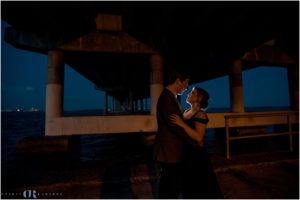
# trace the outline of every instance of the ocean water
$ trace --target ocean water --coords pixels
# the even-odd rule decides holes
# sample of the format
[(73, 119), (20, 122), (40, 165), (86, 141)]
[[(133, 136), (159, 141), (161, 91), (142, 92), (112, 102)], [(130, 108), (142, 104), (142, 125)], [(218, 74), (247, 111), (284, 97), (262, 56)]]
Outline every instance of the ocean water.
[[(33, 137), (44, 137), (45, 121), (45, 112), (1, 112), (1, 161), (2, 175), (4, 174), (8, 175), (14, 173), (16, 168), (17, 146), (19, 140), (24, 138)], [(123, 134), (103, 135), (99, 134), (93, 135), (83, 135), (80, 137), (81, 141), (80, 160), (83, 162), (97, 160), (109, 160), (118, 159), (127, 156), (135, 156), (144, 153), (144, 147), (141, 133), (131, 133), (127, 134)], [(215, 129), (207, 129), (204, 140), (206, 148), (210, 154), (216, 153), (216, 148), (219, 144), (223, 144), (223, 138), (220, 142), (215, 136)], [(102, 115), (102, 111), (85, 111), (75, 112), (64, 112), (65, 116), (70, 116), (75, 115), (79, 116), (88, 115)], [(289, 110), (285, 107), (275, 108), (247, 108), (246, 111), (271, 110)], [(226, 108), (224, 109), (211, 109), (206, 112), (229, 112), (231, 109)], [(268, 132), (273, 132), (273, 126), (268, 126)], [(268, 144), (273, 144), (275, 141), (269, 140)]]
[(16, 162), (17, 144), (20, 139), (30, 137), (44, 136), (45, 120), (45, 112), (2, 112), (1, 115), (1, 169), (2, 174), (13, 174), (16, 167)]

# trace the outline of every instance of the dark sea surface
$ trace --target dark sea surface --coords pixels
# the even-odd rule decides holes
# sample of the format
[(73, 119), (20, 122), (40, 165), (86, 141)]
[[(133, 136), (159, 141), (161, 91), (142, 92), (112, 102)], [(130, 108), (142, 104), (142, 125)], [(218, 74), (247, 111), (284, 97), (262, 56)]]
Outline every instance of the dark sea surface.
[[(44, 137), (45, 131), (45, 112), (1, 112), (1, 170), (2, 174), (9, 175), (14, 174), (16, 168), (17, 146), (19, 140), (24, 138), (33, 137)], [(87, 135), (82, 135), (81, 138), (80, 161), (85, 162), (85, 161), (102, 160), (111, 160), (120, 158), (126, 156), (134, 156), (143, 153), (142, 133), (130, 133), (128, 134), (121, 134), (103, 135), (99, 134)], [(214, 153), (217, 142), (215, 135), (215, 129), (207, 129), (204, 140), (205, 140), (205, 146), (210, 154)], [(64, 113), (65, 116), (75, 116), (102, 115), (102, 110), (94, 111), (89, 111), (69, 111)], [(275, 110), (279, 111), (283, 110), (287, 110), (290, 108), (284, 107), (268, 108), (246, 108), (246, 111), (262, 111)], [(230, 112), (230, 108), (223, 108), (221, 109), (208, 109), (207, 112)], [(273, 126), (268, 126), (268, 132), (273, 132)]]

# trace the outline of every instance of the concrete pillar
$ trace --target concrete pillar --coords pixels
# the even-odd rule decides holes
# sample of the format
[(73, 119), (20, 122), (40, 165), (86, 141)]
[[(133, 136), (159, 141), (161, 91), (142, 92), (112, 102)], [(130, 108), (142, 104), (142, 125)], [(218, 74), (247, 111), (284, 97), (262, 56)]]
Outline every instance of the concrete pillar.
[(135, 100), (134, 103), (134, 110), (137, 111), (138, 111), (138, 100)]
[(148, 99), (146, 97), (145, 102), (145, 109), (147, 112), (148, 108)]
[(299, 111), (299, 70), (298, 66), (294, 65), (290, 65), (286, 68), (288, 68), (288, 74), (289, 86), (290, 100), (290, 104), (291, 110), (294, 110)]
[(156, 105), (159, 97), (164, 88), (163, 83), (163, 57), (160, 55), (151, 55), (150, 58), (150, 88), (151, 108), (151, 115), (155, 115), (156, 113)]
[(112, 97), (112, 112), (116, 111), (115, 110), (115, 100), (113, 96)]
[(230, 93), (231, 111), (234, 112), (244, 112), (244, 105), (243, 90), (242, 71), (242, 64), (241, 60), (235, 60), (230, 67), (230, 72), (229, 76), (230, 82)]
[(107, 92), (104, 92), (104, 115), (106, 115), (108, 111), (108, 99)]
[(144, 110), (144, 106), (143, 101), (145, 99), (141, 98), (140, 100), (140, 104), (141, 110), (142, 112)]
[(126, 98), (122, 101), (120, 101), (120, 103), (121, 111), (126, 112), (124, 111), (128, 111), (128, 98)]
[(131, 90), (129, 93), (129, 109), (132, 113), (133, 111), (133, 94)]
[(63, 114), (63, 103), (64, 75), (64, 54), (63, 52), (54, 50), (55, 51), (49, 51), (48, 54), (48, 65), (47, 76), (46, 97), (46, 134), (47, 132), (47, 121), (53, 118), (62, 116)]
[(115, 100), (115, 111), (120, 112), (121, 110), (120, 111), (121, 108), (120, 101), (116, 99)]

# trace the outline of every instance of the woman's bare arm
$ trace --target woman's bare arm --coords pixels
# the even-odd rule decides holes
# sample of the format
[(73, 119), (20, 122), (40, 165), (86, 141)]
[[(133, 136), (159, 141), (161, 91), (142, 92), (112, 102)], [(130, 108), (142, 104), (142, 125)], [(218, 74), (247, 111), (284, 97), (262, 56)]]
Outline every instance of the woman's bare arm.
[(194, 116), (195, 114), (201, 110), (200, 106), (199, 105), (195, 105), (192, 107), (193, 108), (188, 110), (183, 114), (184, 120), (187, 120)]
[[(197, 141), (198, 145), (203, 145), (203, 139), (205, 132), (206, 128), (206, 124), (205, 124), (198, 122), (194, 122), (195, 124), (195, 129), (192, 128), (188, 125), (177, 115), (171, 115), (170, 117), (172, 122), (182, 127), (190, 137), (196, 141)], [(196, 118), (198, 115), (197, 113)], [(203, 118), (202, 116), (201, 118)]]

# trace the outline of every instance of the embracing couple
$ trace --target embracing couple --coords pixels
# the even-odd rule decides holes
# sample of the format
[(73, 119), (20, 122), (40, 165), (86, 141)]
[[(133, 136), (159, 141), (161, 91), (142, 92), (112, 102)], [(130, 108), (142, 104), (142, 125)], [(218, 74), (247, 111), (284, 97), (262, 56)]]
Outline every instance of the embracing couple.
[(159, 164), (161, 177), (159, 187), (159, 198), (163, 198), (174, 199), (178, 198), (181, 192), (183, 198), (206, 198), (211, 198), (218, 199), (223, 197), (220, 189), (206, 149), (205, 150), (203, 141), (208, 119), (203, 110), (207, 108), (208, 104), (209, 94), (203, 89), (196, 87), (189, 93), (186, 101), (191, 107), (183, 113), (180, 105), (177, 99), (177, 95), (181, 95), (187, 89), (189, 80), (188, 76), (182, 72), (174, 72), (169, 76), (168, 85), (163, 91), (158, 99), (157, 108), (157, 118), (158, 128), (154, 148), (154, 158)]

